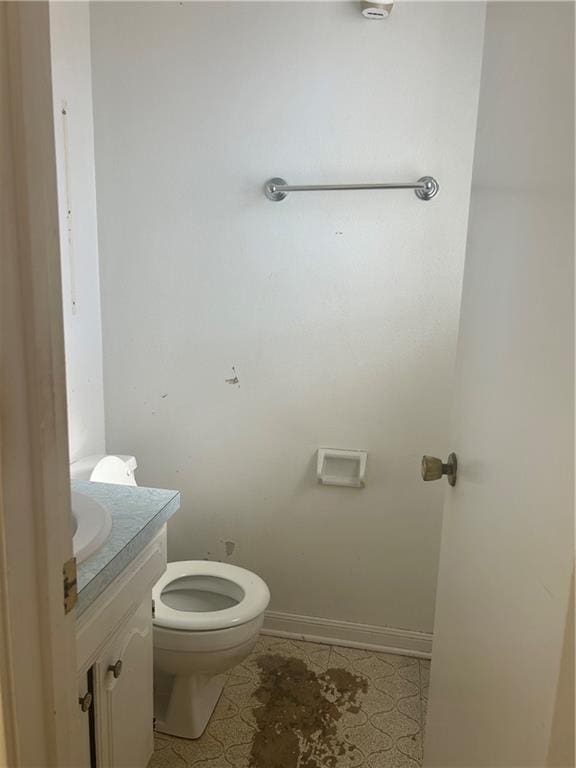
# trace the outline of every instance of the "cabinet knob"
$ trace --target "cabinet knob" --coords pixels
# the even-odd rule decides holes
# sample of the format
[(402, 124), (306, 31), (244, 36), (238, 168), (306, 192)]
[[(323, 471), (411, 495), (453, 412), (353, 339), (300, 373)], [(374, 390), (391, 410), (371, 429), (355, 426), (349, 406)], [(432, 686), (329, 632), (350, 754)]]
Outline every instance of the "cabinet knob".
[(122, 661), (117, 659), (116, 663), (108, 666), (108, 670), (112, 673), (114, 678), (116, 679), (120, 677), (122, 670)]
[(79, 705), (83, 713), (89, 711), (92, 705), (92, 693), (88, 692), (85, 695), (79, 698)]
[(441, 459), (434, 457), (425, 455), (422, 459), (421, 472), (424, 481), (431, 481), (440, 479), (443, 475), (447, 476), (448, 481), (451, 486), (455, 486), (457, 477), (457, 458), (455, 454), (451, 452), (445, 464)]

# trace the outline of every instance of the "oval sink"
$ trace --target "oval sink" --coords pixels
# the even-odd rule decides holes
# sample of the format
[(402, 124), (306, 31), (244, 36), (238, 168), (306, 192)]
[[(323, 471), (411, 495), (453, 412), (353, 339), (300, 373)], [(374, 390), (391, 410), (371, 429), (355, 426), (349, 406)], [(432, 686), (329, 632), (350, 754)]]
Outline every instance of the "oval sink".
[(81, 563), (97, 551), (107, 540), (112, 528), (112, 519), (109, 511), (92, 498), (81, 493), (73, 491), (71, 493), (73, 540), (73, 550), (77, 563)]

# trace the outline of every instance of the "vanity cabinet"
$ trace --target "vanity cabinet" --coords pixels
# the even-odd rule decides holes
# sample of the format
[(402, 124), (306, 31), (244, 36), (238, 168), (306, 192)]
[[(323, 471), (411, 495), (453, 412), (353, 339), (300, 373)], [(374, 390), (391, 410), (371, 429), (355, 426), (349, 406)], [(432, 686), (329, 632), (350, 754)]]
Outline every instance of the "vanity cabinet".
[(81, 616), (77, 621), (78, 679), (78, 709), (73, 736), (75, 763), (81, 768), (146, 768), (153, 750), (153, 654), (152, 587), (166, 568), (165, 533), (165, 528), (156, 537)]

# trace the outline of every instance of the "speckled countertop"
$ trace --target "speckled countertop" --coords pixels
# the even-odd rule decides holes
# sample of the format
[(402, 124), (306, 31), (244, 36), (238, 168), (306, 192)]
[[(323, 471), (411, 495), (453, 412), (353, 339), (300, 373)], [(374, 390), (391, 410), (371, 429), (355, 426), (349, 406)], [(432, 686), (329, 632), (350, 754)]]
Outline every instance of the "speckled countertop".
[(99, 550), (77, 567), (78, 599), (76, 610), (77, 617), (81, 615), (106, 588), (145, 547), (180, 506), (180, 493), (176, 491), (121, 485), (117, 485), (78, 480), (72, 480), (71, 485), (72, 490), (89, 496), (111, 511), (112, 519), (112, 530), (108, 539)]

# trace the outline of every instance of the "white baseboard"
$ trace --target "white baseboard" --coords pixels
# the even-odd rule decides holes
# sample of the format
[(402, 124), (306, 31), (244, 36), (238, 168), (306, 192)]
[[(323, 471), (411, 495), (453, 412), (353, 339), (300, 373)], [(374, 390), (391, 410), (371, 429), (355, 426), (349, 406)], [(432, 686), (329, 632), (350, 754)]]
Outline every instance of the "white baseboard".
[(262, 634), (272, 636), (322, 643), (331, 645), (365, 649), (380, 652), (426, 658), (431, 658), (433, 635), (415, 631), (340, 621), (273, 611), (266, 611)]

